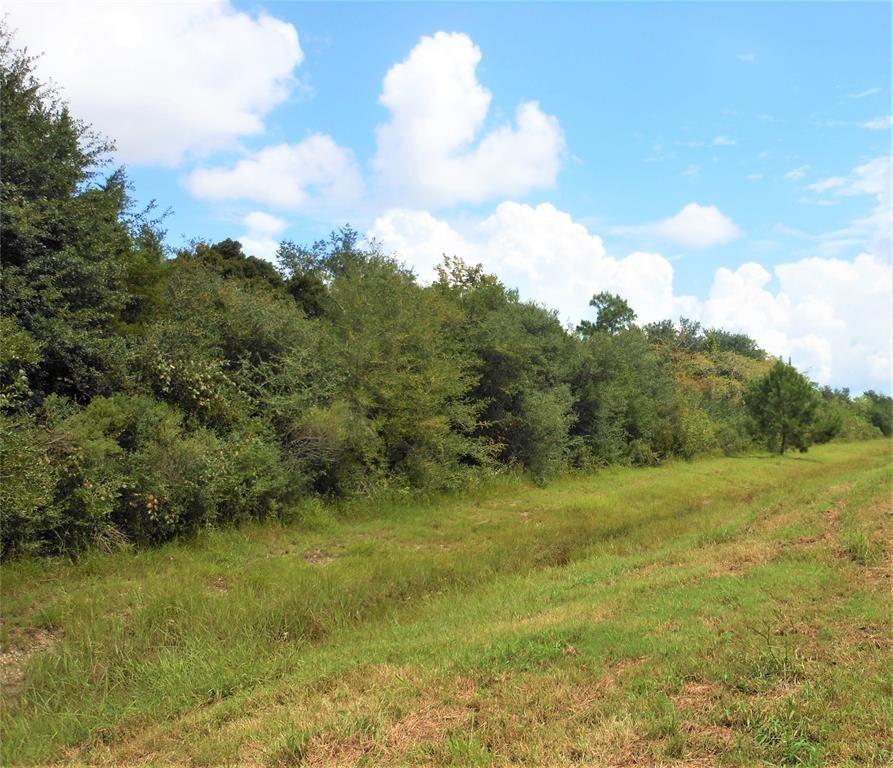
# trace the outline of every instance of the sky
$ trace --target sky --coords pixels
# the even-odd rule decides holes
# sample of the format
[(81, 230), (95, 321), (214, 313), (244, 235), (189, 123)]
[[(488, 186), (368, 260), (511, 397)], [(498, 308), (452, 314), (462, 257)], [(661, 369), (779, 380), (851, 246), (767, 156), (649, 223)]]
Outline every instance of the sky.
[(8, 0), (0, 5), (19, 44), (36, 55), (39, 76), (54, 82), (74, 113), (117, 142), (115, 162), (126, 167), (137, 201), (171, 209), (165, 224), (171, 249), (194, 240), (239, 239), (248, 253), (273, 260), (280, 239), (309, 243), (348, 222), (429, 281), (443, 253), (484, 265), (523, 297), (553, 308), (568, 325), (592, 315), (588, 300), (602, 290), (623, 294), (643, 322), (685, 316), (711, 326), (748, 333), (772, 354), (789, 358), (816, 382), (853, 390), (891, 391), (891, 5), (887, 3), (284, 3), (280, 2), (22, 3)]

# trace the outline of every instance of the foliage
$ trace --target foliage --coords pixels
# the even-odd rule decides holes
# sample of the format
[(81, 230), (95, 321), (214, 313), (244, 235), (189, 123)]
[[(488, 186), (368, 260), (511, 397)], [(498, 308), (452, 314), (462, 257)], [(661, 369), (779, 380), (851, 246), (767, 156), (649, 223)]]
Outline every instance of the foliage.
[[(681, 751), (687, 764), (778, 765), (807, 737), (831, 765), (888, 765), (893, 718), (889, 705), (891, 616), (889, 582), (878, 567), (893, 538), (893, 519), (887, 513), (893, 468), (888, 445), (875, 442), (820, 445), (806, 457), (748, 456), (563, 477), (542, 489), (520, 477), (502, 477), (432, 499), (358, 499), (334, 509), (306, 503), (295, 522), (212, 531), (152, 550), (4, 563), (4, 683), (19, 669), (18, 685), (4, 685), (0, 763), (10, 766), (72, 764), (237, 765), (258, 754), (266, 765), (327, 763), (349, 733), (351, 758), (362, 751), (376, 765), (453, 765), (451, 732), (519, 765), (666, 763), (665, 750)], [(594, 712), (606, 725), (593, 730)]]
[(606, 332), (595, 332), (579, 349), (571, 380), (576, 418), (573, 430), (581, 450), (581, 464), (608, 464), (617, 463), (652, 464), (671, 455), (679, 425), (679, 403), (676, 385), (669, 365), (649, 343), (646, 336), (636, 327), (612, 335)]
[(449, 328), (470, 360), (469, 399), (478, 404), (476, 434), (491, 447), (499, 461), (525, 467), (542, 479), (556, 472), (561, 465), (569, 444), (571, 400), (567, 385), (567, 373), (573, 351), (573, 341), (561, 326), (555, 313), (529, 302), (521, 302), (516, 291), (507, 290), (495, 277), (486, 275), (480, 267), (472, 267), (454, 258), (443, 263), (434, 290), (459, 307), (460, 313)]
[(250, 282), (265, 283), (275, 287), (282, 287), (284, 281), (273, 265), (269, 262), (254, 256), (244, 254), (241, 243), (231, 239), (227, 239), (212, 245), (201, 242), (195, 243), (191, 250), (181, 251), (177, 258), (186, 261), (195, 261), (226, 278), (237, 278)]
[(872, 390), (868, 390), (859, 398), (855, 402), (858, 412), (886, 437), (893, 435), (893, 397), (877, 393)]
[(47, 428), (4, 420), (4, 472), (9, 472), (8, 482), (4, 482), (3, 539), (4, 551), (26, 548), (48, 551), (65, 551), (118, 534), (139, 542), (157, 542), (210, 525), (229, 523), (276, 513), (288, 496), (291, 483), (273, 436), (252, 424), (223, 438), (204, 428), (186, 430), (180, 412), (146, 396), (117, 395), (95, 398), (86, 408), (77, 410)]
[[(810, 382), (792, 366), (778, 359), (764, 377), (754, 381), (746, 395), (746, 401), (757, 435), (766, 442), (769, 448), (783, 454), (787, 449), (794, 448), (806, 453), (816, 434), (819, 400), (818, 396)], [(824, 428), (836, 432), (836, 427), (832, 425)]]
[[(134, 211), (126, 174), (107, 165), (111, 146), (70, 115), (67, 105), (33, 76), (33, 60), (13, 48), (5, 31), (0, 33), (0, 156), (4, 215), (0, 224), (3, 300), (0, 310), (0, 429), (3, 437), (2, 554), (71, 551), (112, 542), (158, 542), (213, 526), (272, 515), (314, 500), (463, 488), (483, 475), (511, 471), (544, 482), (568, 469), (623, 464), (650, 465), (670, 458), (746, 451), (752, 445), (745, 394), (754, 413), (771, 411), (771, 403), (749, 385), (771, 365), (751, 338), (683, 319), (640, 326), (625, 299), (603, 291), (592, 297), (596, 320), (583, 320), (574, 333), (549, 309), (527, 301), (479, 266), (446, 256), (432, 285), (422, 285), (412, 272), (347, 225), (309, 246), (282, 242), (274, 264), (245, 252), (238, 240), (196, 241), (170, 255), (154, 206)], [(893, 400), (872, 392), (852, 401), (847, 393), (823, 393), (812, 424), (778, 432), (782, 446), (891, 434)], [(763, 435), (774, 441), (769, 417)]]
[(588, 337), (597, 332), (615, 334), (630, 327), (636, 318), (636, 314), (621, 296), (607, 292), (600, 292), (592, 297), (588, 305), (596, 309), (597, 317), (595, 323), (584, 319), (577, 327), (577, 333), (584, 337)]
[(3, 254), (3, 313), (31, 338), (42, 356), (25, 370), (31, 395), (37, 400), (50, 393), (62, 393), (84, 403), (96, 394), (106, 394), (122, 384), (127, 375), (122, 365), (124, 346), (119, 324), (139, 313), (140, 295), (130, 290), (135, 276), (146, 273), (145, 264), (157, 263), (161, 254), (143, 239), (132, 237), (147, 224), (145, 217), (131, 212), (124, 174), (117, 170), (102, 180), (97, 173), (111, 147), (70, 115), (68, 108), (34, 78), (32, 58), (12, 48), (7, 33), (0, 31), (0, 163), (2, 175), (3, 224), (0, 228), (0, 248)]
[(0, 414), (0, 554), (6, 555), (12, 552), (40, 552), (59, 524), (59, 513), (56, 507), (54, 490), (57, 482), (58, 467), (51, 462), (47, 453), (46, 434), (30, 419), (24, 416), (9, 416)]

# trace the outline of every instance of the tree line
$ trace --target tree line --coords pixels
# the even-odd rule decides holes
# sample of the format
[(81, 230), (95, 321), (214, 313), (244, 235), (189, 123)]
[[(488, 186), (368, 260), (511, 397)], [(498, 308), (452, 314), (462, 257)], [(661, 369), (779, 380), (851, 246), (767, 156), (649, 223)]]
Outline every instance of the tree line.
[(494, 473), (522, 470), (541, 483), (562, 471), (618, 464), (650, 465), (675, 457), (746, 451), (758, 441), (782, 451), (828, 440), (891, 435), (891, 398), (870, 392), (853, 399), (846, 390), (819, 389), (784, 362), (774, 362), (748, 337), (684, 320), (641, 325), (623, 298), (602, 292), (593, 298), (593, 317), (565, 329), (554, 311), (525, 300), (484, 268), (445, 257), (432, 284), (422, 286), (410, 270), (347, 226), (309, 247), (283, 241), (274, 264), (245, 253), (238, 241), (196, 242), (171, 254), (165, 249), (162, 222), (133, 206), (125, 173), (106, 164), (111, 147), (34, 76), (34, 62), (0, 34), (0, 160), (2, 164), (0, 410), (3, 476), (0, 491), (2, 553), (55, 553), (125, 542), (156, 543), (209, 526), (290, 514), (300, 500), (458, 488)]

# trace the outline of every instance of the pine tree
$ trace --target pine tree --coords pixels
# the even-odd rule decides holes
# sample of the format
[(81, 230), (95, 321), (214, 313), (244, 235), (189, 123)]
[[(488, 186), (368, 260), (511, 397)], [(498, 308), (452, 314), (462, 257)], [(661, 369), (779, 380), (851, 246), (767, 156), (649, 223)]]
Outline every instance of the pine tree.
[(779, 359), (764, 377), (754, 382), (746, 395), (746, 402), (758, 436), (764, 440), (769, 448), (782, 454), (791, 447), (806, 453), (811, 442), (817, 417), (818, 396), (812, 384), (791, 365)]

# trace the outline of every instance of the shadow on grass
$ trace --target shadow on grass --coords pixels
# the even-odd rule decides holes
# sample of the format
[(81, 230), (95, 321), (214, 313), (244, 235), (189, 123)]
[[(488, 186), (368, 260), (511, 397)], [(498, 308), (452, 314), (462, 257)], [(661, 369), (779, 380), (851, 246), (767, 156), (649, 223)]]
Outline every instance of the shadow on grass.
[(787, 453), (783, 455), (776, 453), (761, 453), (759, 454), (748, 454), (730, 455), (724, 458), (735, 459), (745, 459), (750, 460), (759, 459), (764, 460), (784, 458), (791, 460), (813, 463), (824, 463), (818, 459), (810, 458), (801, 454), (793, 454)]

